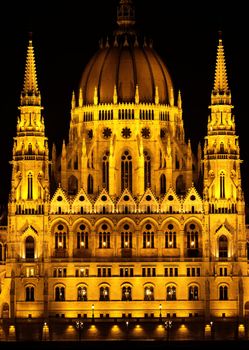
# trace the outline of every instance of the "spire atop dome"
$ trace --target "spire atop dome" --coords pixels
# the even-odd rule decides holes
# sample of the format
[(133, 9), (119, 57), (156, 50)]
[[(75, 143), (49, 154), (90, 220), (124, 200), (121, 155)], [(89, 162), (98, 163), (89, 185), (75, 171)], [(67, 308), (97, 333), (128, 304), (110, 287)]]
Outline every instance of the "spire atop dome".
[(215, 72), (214, 87), (212, 93), (212, 103), (215, 104), (226, 104), (226, 103), (230, 104), (231, 103), (231, 99), (230, 88), (229, 90), (227, 75), (225, 57), (223, 44), (222, 37), (222, 33), (223, 32), (219, 31), (219, 38), (217, 51), (216, 66)]
[(21, 105), (40, 105), (41, 103), (40, 96), (40, 92), (38, 88), (35, 60), (34, 51), (32, 40), (32, 34), (30, 33), (29, 41), (27, 51), (26, 61), (25, 72), (23, 89), (21, 95)]
[(134, 5), (132, 0), (120, 0), (120, 2), (117, 9), (117, 23), (119, 27), (119, 28), (116, 32), (116, 34), (122, 34), (124, 33), (135, 34), (135, 32), (133, 28), (136, 22), (135, 19), (135, 10)]

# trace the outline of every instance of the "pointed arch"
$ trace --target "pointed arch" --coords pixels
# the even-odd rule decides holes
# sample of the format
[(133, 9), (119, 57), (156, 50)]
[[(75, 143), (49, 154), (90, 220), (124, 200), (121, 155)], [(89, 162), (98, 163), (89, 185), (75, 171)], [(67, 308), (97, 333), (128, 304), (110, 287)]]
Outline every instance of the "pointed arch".
[(94, 182), (93, 177), (90, 173), (88, 176), (87, 183), (87, 190), (88, 194), (93, 194), (94, 188)]
[(163, 195), (166, 193), (166, 178), (165, 174), (161, 174), (160, 179), (160, 194)]
[(78, 191), (78, 180), (76, 176), (72, 175), (68, 178), (68, 194), (71, 195), (76, 195)]
[(25, 245), (25, 258), (28, 259), (34, 259), (35, 255), (35, 241), (33, 237), (32, 236), (28, 236), (27, 238), (26, 236)]
[(133, 172), (132, 163), (132, 157), (129, 151), (127, 150), (125, 150), (122, 155), (121, 158), (121, 191), (123, 191), (126, 187), (132, 194), (132, 170)]

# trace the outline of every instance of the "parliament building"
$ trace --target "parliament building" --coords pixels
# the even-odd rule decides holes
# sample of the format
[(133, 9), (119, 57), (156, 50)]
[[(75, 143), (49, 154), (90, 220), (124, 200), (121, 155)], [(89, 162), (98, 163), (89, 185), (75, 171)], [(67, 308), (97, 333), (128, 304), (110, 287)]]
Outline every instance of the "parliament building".
[(70, 123), (68, 142), (63, 141), (60, 150), (53, 146), (50, 153), (46, 133), (46, 122), (36, 69), (35, 54), (32, 38), (28, 39), (24, 81), (20, 99), (11, 163), (11, 188), (8, 201), (7, 225), (0, 227), (0, 340), (75, 339), (155, 338), (188, 339), (203, 338), (248, 338), (249, 302), (249, 274), (247, 252), (246, 208), (242, 186), (240, 148), (228, 79), (222, 37), (218, 37), (216, 63), (210, 101), (206, 136), (200, 141), (196, 155), (192, 150), (191, 141), (185, 139), (181, 91), (176, 91), (167, 67), (152, 45), (137, 32), (134, 5), (131, 0), (120, 0), (117, 5), (117, 24), (111, 37), (100, 42), (98, 50), (86, 66), (79, 80), (78, 88), (72, 93)]

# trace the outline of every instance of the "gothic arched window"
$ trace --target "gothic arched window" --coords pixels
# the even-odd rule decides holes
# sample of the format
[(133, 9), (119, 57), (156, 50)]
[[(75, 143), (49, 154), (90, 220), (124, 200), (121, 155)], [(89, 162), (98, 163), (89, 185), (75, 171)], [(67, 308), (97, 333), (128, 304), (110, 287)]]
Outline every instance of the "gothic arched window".
[(84, 249), (82, 248), (88, 249), (88, 230), (85, 224), (80, 224), (78, 228), (77, 235), (77, 249)]
[(228, 256), (228, 241), (226, 236), (224, 235), (223, 235), (219, 237), (219, 242), (218, 240), (219, 246), (219, 257), (222, 258), (227, 258)]
[(67, 247), (67, 231), (64, 225), (60, 224), (56, 226), (58, 227), (57, 228), (55, 234), (55, 249), (66, 249)]
[(123, 229), (121, 232), (121, 248), (132, 248), (132, 232), (131, 232), (129, 224), (124, 224)]
[(61, 286), (57, 286), (55, 289), (55, 301), (65, 301), (65, 287)]
[(81, 285), (79, 288), (78, 286), (77, 295), (77, 300), (80, 301), (87, 301), (87, 289), (84, 285), (83, 288)]
[(165, 248), (176, 248), (176, 232), (173, 224), (168, 224), (167, 228), (165, 232)]
[(25, 255), (26, 259), (34, 259), (34, 254), (35, 256), (34, 252), (35, 248), (34, 238), (32, 236), (28, 236), (25, 241)]
[(221, 172), (220, 175), (220, 198), (225, 198), (225, 176), (224, 172)]
[(154, 248), (154, 231), (152, 225), (149, 223), (145, 225), (145, 229), (143, 233), (143, 248)]
[(160, 194), (163, 195), (166, 193), (166, 178), (165, 174), (161, 174), (160, 179)]
[(219, 289), (219, 300), (228, 300), (228, 288), (225, 284), (225, 286), (220, 286)]
[(27, 286), (25, 290), (26, 292), (26, 301), (34, 301), (34, 287), (29, 286), (28, 287)]
[(88, 194), (93, 194), (94, 188), (94, 184), (93, 177), (90, 173), (88, 176), (87, 183), (87, 190)]
[(166, 290), (166, 299), (167, 301), (171, 301), (176, 300), (176, 287), (174, 286), (168, 286)]
[(102, 159), (102, 182), (103, 188), (106, 188), (108, 192), (109, 190), (109, 151), (106, 151)]
[(110, 248), (110, 231), (107, 224), (103, 223), (99, 232), (99, 248)]
[(146, 151), (144, 151), (144, 188), (146, 191), (146, 188), (151, 187), (151, 158), (148, 152)]
[(27, 197), (28, 199), (32, 199), (33, 197), (33, 177), (31, 173), (29, 173), (28, 176), (28, 192)]
[(132, 299), (131, 291), (131, 287), (129, 286), (126, 286), (122, 287), (122, 301), (131, 301)]
[(144, 300), (147, 301), (153, 301), (154, 299), (154, 290), (153, 286), (146, 286), (144, 289)]
[(127, 149), (123, 154), (121, 158), (121, 188), (122, 192), (125, 188), (128, 188), (131, 193), (132, 191), (132, 157)]
[(109, 287), (105, 286), (101, 286), (103, 287), (100, 287), (100, 299), (98, 300), (103, 301), (109, 301), (110, 299)]
[(198, 295), (198, 286), (190, 286), (189, 289), (189, 300), (198, 300), (199, 296)]
[(77, 194), (78, 190), (78, 181), (77, 177), (76, 177), (73, 175), (71, 175), (68, 180), (68, 193), (69, 195), (73, 195)]

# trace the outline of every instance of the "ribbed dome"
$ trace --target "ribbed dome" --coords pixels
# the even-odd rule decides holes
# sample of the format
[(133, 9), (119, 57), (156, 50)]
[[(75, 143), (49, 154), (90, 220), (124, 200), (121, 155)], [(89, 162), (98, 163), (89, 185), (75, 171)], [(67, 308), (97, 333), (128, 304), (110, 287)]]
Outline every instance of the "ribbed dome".
[(93, 104), (95, 87), (97, 88), (98, 98), (98, 103), (113, 103), (114, 86), (116, 86), (118, 98), (118, 102), (134, 102), (136, 89), (136, 85), (138, 85), (139, 97), (140, 102), (154, 103), (156, 87), (158, 88), (159, 101), (164, 104), (168, 104), (171, 90), (173, 87), (171, 79), (166, 67), (162, 60), (152, 47), (153, 46), (147, 44), (139, 45), (135, 37), (127, 39), (127, 37), (122, 36), (115, 38), (111, 44), (107, 43), (104, 47), (100, 48), (87, 65), (83, 73), (80, 86), (83, 92), (83, 96), (84, 104)]

